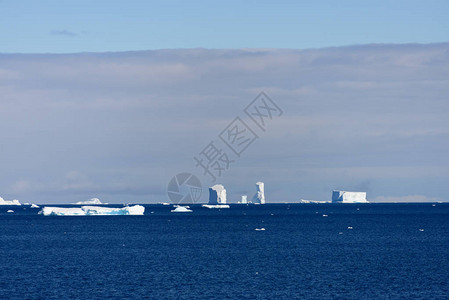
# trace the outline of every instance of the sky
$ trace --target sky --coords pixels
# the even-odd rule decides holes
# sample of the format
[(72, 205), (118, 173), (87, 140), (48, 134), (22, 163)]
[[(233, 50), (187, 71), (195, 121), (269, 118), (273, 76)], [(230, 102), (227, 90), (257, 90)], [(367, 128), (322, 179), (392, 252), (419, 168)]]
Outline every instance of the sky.
[(128, 51), (181, 48), (285, 48), (298, 49), (376, 43), (425, 43), (446, 42), (449, 34), (449, 21), (447, 17), (449, 2), (444, 0), (436, 1), (407, 0), (385, 1), (374, 0), (362, 1), (353, 0), (341, 1), (232, 1), (90, 1), (86, 0), (68, 1), (60, 0), (24, 1), (0, 0), (0, 53), (60, 53)]
[[(330, 200), (332, 189), (365, 191), (372, 202), (403, 202), (448, 201), (449, 154), (449, 56), (447, 2), (399, 1), (389, 2), (318, 1), (314, 3), (249, 1), (243, 3), (228, 1), (212, 5), (207, 2), (165, 2), (47, 1), (0, 1), (0, 197), (34, 203), (71, 203), (95, 197), (110, 203), (148, 203), (167, 202), (167, 183), (179, 172), (189, 172), (198, 176), (204, 189), (201, 200), (207, 201), (207, 187), (220, 182), (226, 187), (229, 201), (236, 202), (241, 196), (254, 194), (256, 181), (265, 181), (267, 202), (296, 202), (300, 199)], [(233, 162), (214, 182), (194, 161), (211, 141)], [(257, 138), (239, 155), (233, 153), (220, 137), (238, 116)], [(262, 91), (283, 113), (274, 112), (262, 130), (244, 111)]]

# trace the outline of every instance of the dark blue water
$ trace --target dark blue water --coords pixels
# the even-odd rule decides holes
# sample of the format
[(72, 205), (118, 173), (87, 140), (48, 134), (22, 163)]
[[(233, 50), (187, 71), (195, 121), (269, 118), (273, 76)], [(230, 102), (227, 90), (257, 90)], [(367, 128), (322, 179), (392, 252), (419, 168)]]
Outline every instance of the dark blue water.
[[(0, 207), (0, 299), (90, 299), (119, 298), (180, 299), (290, 299), (295, 298), (320, 299), (449, 299), (449, 204), (389, 204), (341, 205), (323, 204), (269, 205), (245, 206), (233, 205), (230, 209), (212, 210), (191, 205), (194, 212), (189, 214), (170, 213), (171, 206), (147, 205), (144, 216), (47, 217), (36, 214), (40, 210), (27, 207)], [(15, 213), (7, 213), (7, 209), (13, 209)], [(263, 227), (265, 231), (254, 230)]]

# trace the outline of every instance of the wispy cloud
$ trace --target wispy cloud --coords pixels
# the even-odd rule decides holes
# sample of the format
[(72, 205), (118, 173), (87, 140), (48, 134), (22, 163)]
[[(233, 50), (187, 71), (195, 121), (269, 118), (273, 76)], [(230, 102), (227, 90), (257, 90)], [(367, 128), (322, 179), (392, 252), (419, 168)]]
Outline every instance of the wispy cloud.
[(54, 35), (69, 37), (77, 37), (79, 34), (72, 31), (67, 30), (63, 29), (65, 30), (55, 30), (51, 31), (51, 34)]

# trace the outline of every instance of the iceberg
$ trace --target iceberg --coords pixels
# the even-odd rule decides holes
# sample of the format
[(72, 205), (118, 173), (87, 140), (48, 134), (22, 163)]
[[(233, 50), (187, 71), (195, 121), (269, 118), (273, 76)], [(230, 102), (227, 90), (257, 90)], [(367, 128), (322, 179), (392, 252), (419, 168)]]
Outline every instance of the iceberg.
[(247, 204), (248, 203), (247, 196), (248, 195), (242, 195), (241, 198), (241, 202), (240, 200), (239, 204)]
[(35, 204), (31, 204), (31, 206), (29, 207), (34, 208), (41, 208), (39, 206)]
[(14, 211), (12, 210), (8, 210), (7, 213), (14, 213)]
[(98, 205), (105, 204), (107, 203), (103, 203), (97, 198), (92, 198), (89, 200), (85, 201), (81, 201), (74, 203), (71, 204), (80, 205)]
[(209, 188), (209, 203), (207, 203), (211, 205), (222, 204), (226, 204), (226, 190), (223, 185), (219, 184), (218, 184)]
[(1, 196), (0, 198), (0, 205), (23, 205), (17, 200), (4, 200)]
[(366, 192), (352, 192), (335, 190), (332, 193), (332, 203), (369, 203), (366, 198)]
[(217, 205), (204, 204), (201, 206), (207, 208), (212, 209), (216, 208), (217, 209), (226, 208), (230, 208), (230, 206), (228, 205), (219, 204)]
[(170, 211), (173, 212), (177, 212), (175, 213), (186, 212), (192, 212), (192, 210), (190, 210), (188, 206), (175, 206), (175, 209)]
[(314, 200), (310, 200), (300, 199), (299, 202), (301, 204), (320, 204), (331, 203), (331, 201), (326, 201)]
[(257, 182), (256, 185), (256, 193), (253, 198), (253, 203), (258, 204), (265, 204), (264, 186), (264, 183), (262, 182)]
[(94, 206), (83, 206), (79, 208), (52, 207), (43, 207), (39, 213), (45, 216), (83, 216), (106, 215), (143, 215), (145, 210), (144, 206), (138, 205), (133, 206), (128, 206), (121, 208), (102, 207)]

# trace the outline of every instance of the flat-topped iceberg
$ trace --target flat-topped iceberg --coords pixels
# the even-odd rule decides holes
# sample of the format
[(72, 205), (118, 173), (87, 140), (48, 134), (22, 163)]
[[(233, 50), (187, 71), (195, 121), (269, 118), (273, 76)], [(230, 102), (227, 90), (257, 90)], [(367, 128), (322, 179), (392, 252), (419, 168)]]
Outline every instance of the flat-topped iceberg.
[(211, 205), (222, 204), (226, 204), (226, 190), (223, 185), (219, 184), (217, 184), (209, 188), (209, 203), (207, 203)]
[(91, 198), (90, 200), (84, 201), (80, 201), (72, 204), (79, 205), (98, 205), (105, 204), (107, 203), (103, 203), (97, 198)]
[(17, 200), (4, 200), (1, 196), (0, 198), (0, 205), (23, 205)]
[(352, 192), (335, 190), (332, 193), (332, 203), (369, 203), (366, 198), (366, 192)]
[(79, 208), (51, 207), (43, 207), (39, 213), (45, 216), (85, 216), (108, 215), (143, 215), (145, 210), (144, 206), (138, 205), (128, 206), (121, 208), (102, 207), (96, 206), (83, 206)]

